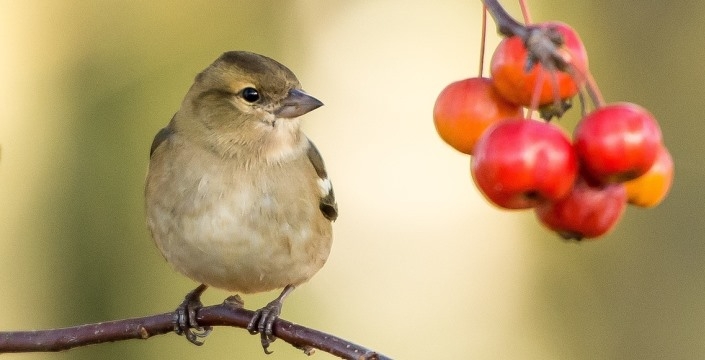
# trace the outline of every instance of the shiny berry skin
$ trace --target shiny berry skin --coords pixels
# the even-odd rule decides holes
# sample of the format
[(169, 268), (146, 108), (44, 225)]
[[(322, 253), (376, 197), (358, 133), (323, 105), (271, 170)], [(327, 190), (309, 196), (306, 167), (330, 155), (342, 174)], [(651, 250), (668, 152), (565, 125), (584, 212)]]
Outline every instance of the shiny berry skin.
[(433, 111), (433, 116), (435, 127), (440, 137), (448, 144), (460, 152), (471, 155), (478, 139), (490, 125), (504, 119), (522, 116), (522, 108), (507, 101), (497, 94), (489, 78), (471, 78), (451, 83), (438, 95)]
[(574, 131), (574, 138), (575, 148), (584, 170), (590, 178), (595, 179), (603, 183), (622, 182), (636, 178), (647, 172), (652, 167), (662, 143), (662, 135), (659, 125), (649, 112), (636, 104), (626, 103), (616, 103), (599, 108), (581, 119)]
[(572, 188), (578, 169), (577, 157), (567, 136), (563, 130), (553, 124), (527, 119), (513, 119), (500, 122), (490, 127), (477, 144), (474, 155), (471, 160), (471, 172), (475, 183), (488, 200), (500, 207), (510, 209), (521, 209), (533, 207), (545, 201), (555, 201), (565, 196)]

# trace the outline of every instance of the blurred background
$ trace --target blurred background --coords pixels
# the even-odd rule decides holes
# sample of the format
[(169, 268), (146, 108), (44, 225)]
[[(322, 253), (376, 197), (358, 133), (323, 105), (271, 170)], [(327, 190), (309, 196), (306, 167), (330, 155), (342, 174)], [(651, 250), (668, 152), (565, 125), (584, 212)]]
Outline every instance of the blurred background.
[[(282, 318), (343, 337), (398, 359), (693, 359), (705, 356), (705, 240), (702, 140), (705, 127), (703, 24), (705, 2), (687, 1), (677, 5), (659, 0), (529, 1), (534, 21), (560, 19), (578, 29), (589, 52), (591, 69), (608, 101), (634, 101), (651, 110), (659, 121), (676, 163), (676, 179), (669, 199), (653, 210), (629, 209), (618, 228), (600, 241), (576, 244), (563, 242), (536, 222), (531, 212), (505, 212), (492, 207), (480, 196), (469, 177), (469, 160), (440, 141), (430, 117), (436, 96), (449, 82), (477, 75), (481, 19), (481, 1), (327, 0), (291, 1), (176, 1), (0, 0), (0, 289), (0, 331), (59, 327), (172, 311), (196, 284), (172, 271), (151, 243), (144, 221), (143, 184), (152, 136), (169, 121), (196, 74), (226, 50), (245, 49), (273, 57), (294, 70), (306, 90), (327, 104), (306, 116), (306, 131), (325, 157), (341, 210), (329, 263), (286, 301)], [(200, 348), (175, 335), (92, 346), (56, 354), (6, 355), (2, 359), (264, 359), (258, 340), (240, 329), (217, 328)], [(280, 340), (269, 359), (304, 359), (303, 355)], [(244, 297), (248, 308), (260, 308), (278, 293)], [(210, 289), (203, 298), (206, 304), (220, 303), (229, 293)], [(490, 24), (487, 57), (499, 40)], [(502, 1), (513, 15), (521, 17), (516, 1)], [(560, 123), (571, 129), (576, 119), (569, 117)], [(333, 358), (319, 351), (315, 359)]]

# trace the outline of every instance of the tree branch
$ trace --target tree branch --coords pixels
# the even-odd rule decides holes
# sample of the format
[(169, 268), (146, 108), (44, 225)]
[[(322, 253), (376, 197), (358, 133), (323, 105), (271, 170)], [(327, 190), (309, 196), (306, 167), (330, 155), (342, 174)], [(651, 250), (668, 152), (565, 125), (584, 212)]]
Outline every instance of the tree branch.
[(527, 38), (527, 27), (516, 20), (502, 7), (498, 0), (482, 0), (485, 6), (497, 25), (497, 29), (500, 34), (508, 37), (516, 35), (522, 38)]
[[(143, 317), (90, 324), (58, 329), (27, 331), (0, 332), (0, 353), (39, 352), (50, 352), (66, 350), (87, 345), (133, 339), (147, 339), (153, 336), (173, 332), (174, 328), (173, 320), (175, 312)], [(344, 359), (357, 360), (390, 360), (386, 356), (334, 336), (280, 319), (274, 322), (274, 335), (309, 354), (316, 348)], [(234, 306), (227, 301), (222, 304), (200, 308), (197, 315), (197, 322), (202, 326), (228, 326), (246, 328), (255, 312)]]

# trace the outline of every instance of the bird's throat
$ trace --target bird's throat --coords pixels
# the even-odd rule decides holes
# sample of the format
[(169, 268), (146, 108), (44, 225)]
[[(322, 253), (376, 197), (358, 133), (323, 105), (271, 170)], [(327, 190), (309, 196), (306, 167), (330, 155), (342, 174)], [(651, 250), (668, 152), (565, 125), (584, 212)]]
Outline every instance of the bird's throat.
[(307, 141), (300, 129), (300, 119), (275, 119), (272, 123), (265, 137), (265, 143), (262, 149), (262, 155), (267, 163), (276, 163), (281, 162), (299, 155), (306, 150)]

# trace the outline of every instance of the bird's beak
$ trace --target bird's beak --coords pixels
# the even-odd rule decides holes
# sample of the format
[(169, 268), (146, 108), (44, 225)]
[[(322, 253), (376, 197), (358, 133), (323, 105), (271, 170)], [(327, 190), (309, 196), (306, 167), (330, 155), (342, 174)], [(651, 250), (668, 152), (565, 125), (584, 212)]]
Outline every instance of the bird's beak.
[(290, 90), (288, 96), (283, 101), (281, 106), (274, 111), (274, 115), (280, 118), (295, 118), (305, 114), (323, 105), (323, 103), (317, 99), (307, 94), (304, 91), (297, 89)]

